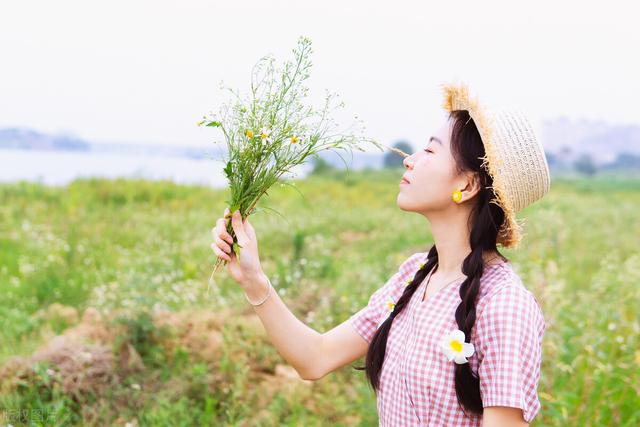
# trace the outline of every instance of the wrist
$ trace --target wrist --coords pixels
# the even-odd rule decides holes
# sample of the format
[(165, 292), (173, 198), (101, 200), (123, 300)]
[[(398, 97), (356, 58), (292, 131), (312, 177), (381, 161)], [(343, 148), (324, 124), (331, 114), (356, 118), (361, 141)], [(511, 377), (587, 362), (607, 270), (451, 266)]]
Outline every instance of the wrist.
[(263, 273), (251, 280), (243, 287), (245, 295), (251, 304), (255, 304), (261, 301), (263, 301), (270, 289), (271, 285), (269, 280), (267, 276)]

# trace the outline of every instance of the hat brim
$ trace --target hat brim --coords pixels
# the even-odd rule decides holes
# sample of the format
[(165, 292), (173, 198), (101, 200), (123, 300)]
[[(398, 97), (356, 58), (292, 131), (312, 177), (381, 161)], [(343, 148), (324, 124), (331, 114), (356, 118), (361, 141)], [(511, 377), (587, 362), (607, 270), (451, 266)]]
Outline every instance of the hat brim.
[(518, 246), (522, 238), (523, 220), (521, 224), (516, 217), (516, 213), (506, 194), (505, 185), (499, 172), (501, 160), (492, 140), (492, 122), (490, 113), (483, 108), (476, 99), (470, 97), (468, 87), (462, 83), (447, 83), (442, 85), (444, 95), (443, 108), (448, 112), (459, 110), (466, 110), (473, 120), (480, 134), (485, 150), (485, 154), (482, 158), (482, 165), (487, 171), (493, 181), (492, 187), (496, 197), (490, 201), (501, 207), (505, 214), (505, 219), (498, 232), (497, 243), (507, 248), (514, 248)]

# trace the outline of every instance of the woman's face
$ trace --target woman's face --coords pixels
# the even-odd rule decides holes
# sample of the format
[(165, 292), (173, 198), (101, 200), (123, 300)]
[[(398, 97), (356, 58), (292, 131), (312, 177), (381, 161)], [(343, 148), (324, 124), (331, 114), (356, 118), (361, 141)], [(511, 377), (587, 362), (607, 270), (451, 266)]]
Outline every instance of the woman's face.
[(403, 176), (410, 182), (401, 181), (399, 193), (397, 197), (397, 204), (401, 210), (424, 213), (435, 211), (445, 210), (455, 203), (452, 199), (452, 193), (457, 189), (462, 189), (460, 185), (464, 186), (464, 182), (456, 172), (454, 160), (450, 151), (451, 122), (447, 120), (420, 148), (417, 152), (405, 158), (403, 162), (407, 169)]

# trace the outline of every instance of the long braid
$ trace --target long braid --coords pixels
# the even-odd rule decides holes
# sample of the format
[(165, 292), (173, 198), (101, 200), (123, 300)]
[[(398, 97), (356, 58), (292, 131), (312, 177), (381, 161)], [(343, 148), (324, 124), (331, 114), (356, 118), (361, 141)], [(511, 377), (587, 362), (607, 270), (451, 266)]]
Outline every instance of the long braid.
[[(490, 195), (488, 190), (481, 190), (478, 195), (478, 203), (479, 209), (476, 220), (470, 234), (470, 241), (471, 251), (462, 263), (462, 271), (467, 277), (460, 287), (459, 292), (461, 301), (456, 310), (455, 315), (458, 328), (465, 333), (466, 341), (470, 339), (473, 327), (476, 320), (476, 303), (480, 288), (480, 280), (484, 271), (483, 251), (495, 249), (492, 244), (487, 242), (495, 242), (497, 229), (483, 225), (492, 222), (493, 217), (488, 199)], [(458, 400), (463, 410), (467, 409), (471, 412), (477, 414), (483, 414), (483, 406), (480, 391), (479, 378), (472, 373), (470, 363), (455, 364), (455, 389)]]
[(378, 390), (381, 371), (385, 355), (388, 335), (394, 318), (403, 311), (406, 306), (419, 286), (426, 277), (428, 273), (437, 262), (438, 256), (435, 244), (430, 248), (424, 268), (418, 269), (411, 282), (405, 288), (401, 296), (396, 303), (393, 311), (380, 326), (375, 333), (369, 345), (364, 367), (353, 367), (358, 370), (365, 370), (367, 378), (376, 394)]
[[(491, 202), (495, 194), (491, 188), (493, 182), (490, 176), (478, 161), (485, 153), (475, 127), (468, 128), (459, 124), (469, 116), (467, 111), (453, 111), (453, 117), (458, 119), (453, 129), (452, 149), (465, 165), (465, 169), (476, 170), (480, 185), (480, 189), (476, 196), (477, 200), (472, 209), (469, 220), (472, 225), (469, 237), (469, 243), (471, 251), (462, 263), (462, 271), (466, 278), (459, 290), (461, 301), (456, 310), (455, 315), (458, 328), (464, 332), (466, 341), (470, 339), (476, 319), (476, 304), (480, 289), (480, 279), (484, 272), (483, 252), (496, 252), (504, 261), (508, 260), (497, 251), (497, 238), (499, 229), (505, 217), (504, 211), (496, 204)], [(470, 363), (455, 364), (455, 389), (458, 401), (464, 412), (468, 411), (479, 415), (483, 414), (483, 406), (480, 391), (479, 378), (473, 374)]]

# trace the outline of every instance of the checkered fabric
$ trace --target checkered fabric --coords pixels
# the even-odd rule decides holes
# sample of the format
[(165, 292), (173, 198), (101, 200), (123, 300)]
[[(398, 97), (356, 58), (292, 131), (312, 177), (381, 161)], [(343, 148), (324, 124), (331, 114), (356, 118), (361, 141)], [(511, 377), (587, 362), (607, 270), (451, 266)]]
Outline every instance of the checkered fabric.
[[(460, 302), (459, 289), (462, 279), (446, 286), (422, 302), (430, 273), (421, 284), (404, 310), (395, 317), (389, 333), (377, 400), (380, 426), (481, 426), (483, 417), (464, 413), (456, 398), (454, 382), (454, 360), (449, 362), (440, 344), (443, 336), (458, 328), (454, 313)], [(541, 408), (537, 394), (542, 354), (542, 340), (546, 325), (540, 305), (532, 293), (526, 289), (510, 262), (502, 262), (485, 267), (481, 281), (476, 313), (476, 320), (469, 341), (475, 345), (475, 353), (468, 359), (473, 373), (479, 376), (483, 406), (504, 406), (522, 408), (524, 421), (531, 422)], [(349, 321), (358, 333), (369, 343), (382, 320), (390, 314), (388, 300), (397, 302), (408, 283), (412, 279), (422, 263), (426, 264), (428, 252), (419, 252), (412, 255), (402, 263), (398, 271), (380, 288), (372, 294), (366, 306), (352, 316)]]

